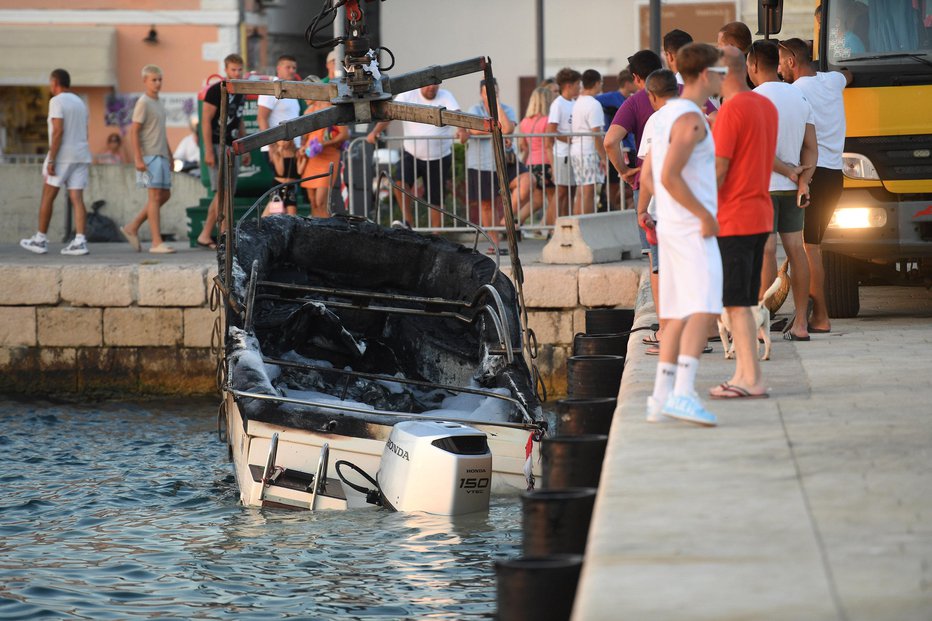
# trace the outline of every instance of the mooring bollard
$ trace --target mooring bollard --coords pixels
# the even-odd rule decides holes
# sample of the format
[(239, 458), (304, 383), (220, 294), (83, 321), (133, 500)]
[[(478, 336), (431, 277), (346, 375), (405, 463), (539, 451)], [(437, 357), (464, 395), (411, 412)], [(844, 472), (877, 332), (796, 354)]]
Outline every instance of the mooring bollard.
[(605, 334), (614, 334), (631, 331), (633, 325), (635, 313), (634, 309), (599, 308), (585, 310), (586, 330), (586, 334), (590, 335)]
[(575, 334), (573, 344), (573, 355), (613, 355), (626, 356), (629, 337), (629, 332), (624, 332), (619, 334), (598, 334), (594, 335), (586, 334)]
[(615, 397), (583, 398), (572, 397), (557, 401), (556, 434), (563, 436), (571, 436), (591, 434), (609, 434), (617, 402)]
[(617, 398), (624, 367), (625, 358), (621, 356), (599, 355), (570, 356), (567, 363), (567, 392), (569, 397), (582, 398), (591, 398), (606, 397)]
[(608, 436), (599, 434), (575, 436), (559, 436), (543, 439), (541, 443), (542, 481), (543, 488), (548, 489), (582, 487), (598, 487)]
[(523, 551), (525, 556), (542, 556), (552, 554), (584, 554), (597, 489), (593, 488), (570, 488), (568, 489), (544, 489), (522, 493), (523, 528)]
[(552, 555), (539, 557), (522, 557), (496, 562), (498, 617), (499, 621), (564, 621), (570, 619), (583, 559), (581, 555)]

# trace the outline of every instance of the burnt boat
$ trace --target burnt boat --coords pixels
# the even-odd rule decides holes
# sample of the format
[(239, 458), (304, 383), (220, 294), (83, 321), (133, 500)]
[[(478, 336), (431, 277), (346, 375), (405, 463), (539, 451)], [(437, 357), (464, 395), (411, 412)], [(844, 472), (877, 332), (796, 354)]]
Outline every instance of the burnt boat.
[[(425, 497), (443, 498), (458, 487), (461, 494), (517, 492), (532, 487), (539, 464), (538, 442), (545, 428), (533, 370), (524, 357), (526, 346), (515, 288), (493, 259), (445, 238), (380, 226), (367, 220), (344, 216), (314, 219), (281, 215), (239, 222), (230, 252), (219, 252), (220, 273), (231, 274), (229, 289), (215, 281), (223, 302), (225, 323), (220, 376), (223, 391), (222, 424), (244, 505), (273, 505), (307, 509), (360, 507), (388, 500), (384, 487), (421, 488)], [(424, 481), (387, 481), (380, 478), (387, 457), (396, 458)], [(490, 455), (490, 476), (468, 476), (483, 470), (466, 467), (481, 453)], [(418, 454), (392, 436), (403, 431), (407, 438), (430, 438)], [(458, 510), (413, 504), (414, 508), (452, 513)], [(449, 473), (440, 462), (456, 460)]]

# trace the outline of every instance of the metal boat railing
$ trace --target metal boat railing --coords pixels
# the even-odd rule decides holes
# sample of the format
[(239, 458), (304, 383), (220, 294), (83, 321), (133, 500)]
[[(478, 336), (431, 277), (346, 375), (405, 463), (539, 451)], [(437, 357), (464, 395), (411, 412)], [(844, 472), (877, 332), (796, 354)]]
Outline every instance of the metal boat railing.
[[(404, 418), (414, 420), (426, 420), (446, 422), (455, 422), (473, 426), (478, 425), (527, 430), (528, 431), (539, 431), (543, 430), (543, 424), (538, 422), (524, 423), (515, 423), (503, 421), (479, 421), (466, 418), (445, 416), (437, 416), (363, 408), (350, 405), (291, 398), (282, 396), (262, 394), (228, 388), (228, 392), (237, 398), (245, 398), (329, 409), (342, 412), (348, 412), (386, 418)], [(321, 432), (329, 432), (329, 429), (322, 429)], [(522, 408), (526, 415), (526, 409)]]

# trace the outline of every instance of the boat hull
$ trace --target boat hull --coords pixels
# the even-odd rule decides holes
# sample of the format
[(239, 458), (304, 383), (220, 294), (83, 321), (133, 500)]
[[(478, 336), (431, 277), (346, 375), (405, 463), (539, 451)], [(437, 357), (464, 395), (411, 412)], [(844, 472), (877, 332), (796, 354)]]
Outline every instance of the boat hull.
[[(248, 419), (243, 416), (233, 396), (228, 393), (225, 397), (226, 411), (226, 436), (242, 503), (247, 506), (275, 506), (309, 510), (311, 503), (311, 492), (273, 486), (266, 487), (254, 474), (258, 467), (264, 467), (267, 462), (273, 435), (279, 434), (275, 465), (290, 470), (306, 473), (315, 473), (325, 443), (329, 448), (329, 477), (335, 477), (334, 464), (339, 460), (351, 462), (373, 477), (377, 474), (385, 445), (393, 425), (369, 422), (364, 436), (345, 435), (302, 429)], [(529, 487), (524, 471), (527, 460), (527, 444), (534, 433), (533, 429), (500, 426), (474, 422), (473, 427), (486, 433), (493, 458), (492, 494), (516, 495)], [(364, 494), (344, 485), (345, 501), (318, 495), (314, 509), (373, 508)], [(534, 477), (540, 477), (539, 442), (531, 442), (531, 464)], [(371, 487), (359, 477), (349, 476), (354, 483)]]

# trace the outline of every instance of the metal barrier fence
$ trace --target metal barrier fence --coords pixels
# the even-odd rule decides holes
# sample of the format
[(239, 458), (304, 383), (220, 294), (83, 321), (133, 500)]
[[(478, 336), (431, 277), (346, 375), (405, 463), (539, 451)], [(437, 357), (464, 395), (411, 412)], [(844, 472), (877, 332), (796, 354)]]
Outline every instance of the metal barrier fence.
[[(421, 199), (491, 231), (504, 231), (503, 208), (497, 196), (499, 188), (488, 136), (471, 136), (465, 145), (450, 137), (383, 137), (377, 146), (372, 145), (363, 137), (353, 139), (344, 153), (345, 179), (348, 189), (347, 207), (350, 213), (365, 216), (385, 226), (406, 224), (419, 231), (432, 232), (465, 232), (471, 230), (450, 217), (392, 190), (390, 180), (410, 186)], [(569, 136), (574, 140), (587, 139), (602, 140), (602, 133), (558, 134), (515, 134), (506, 137), (506, 160), (506, 165), (514, 214), (522, 230), (543, 235), (553, 227), (556, 216), (619, 210), (634, 207), (624, 185), (606, 157), (601, 171), (605, 181), (586, 190), (578, 184), (572, 192), (554, 185), (551, 177), (545, 178), (541, 166), (526, 166), (517, 156), (517, 142)], [(410, 151), (444, 157), (428, 161), (415, 159), (405, 152)], [(571, 195), (576, 196), (577, 204), (571, 204)]]

